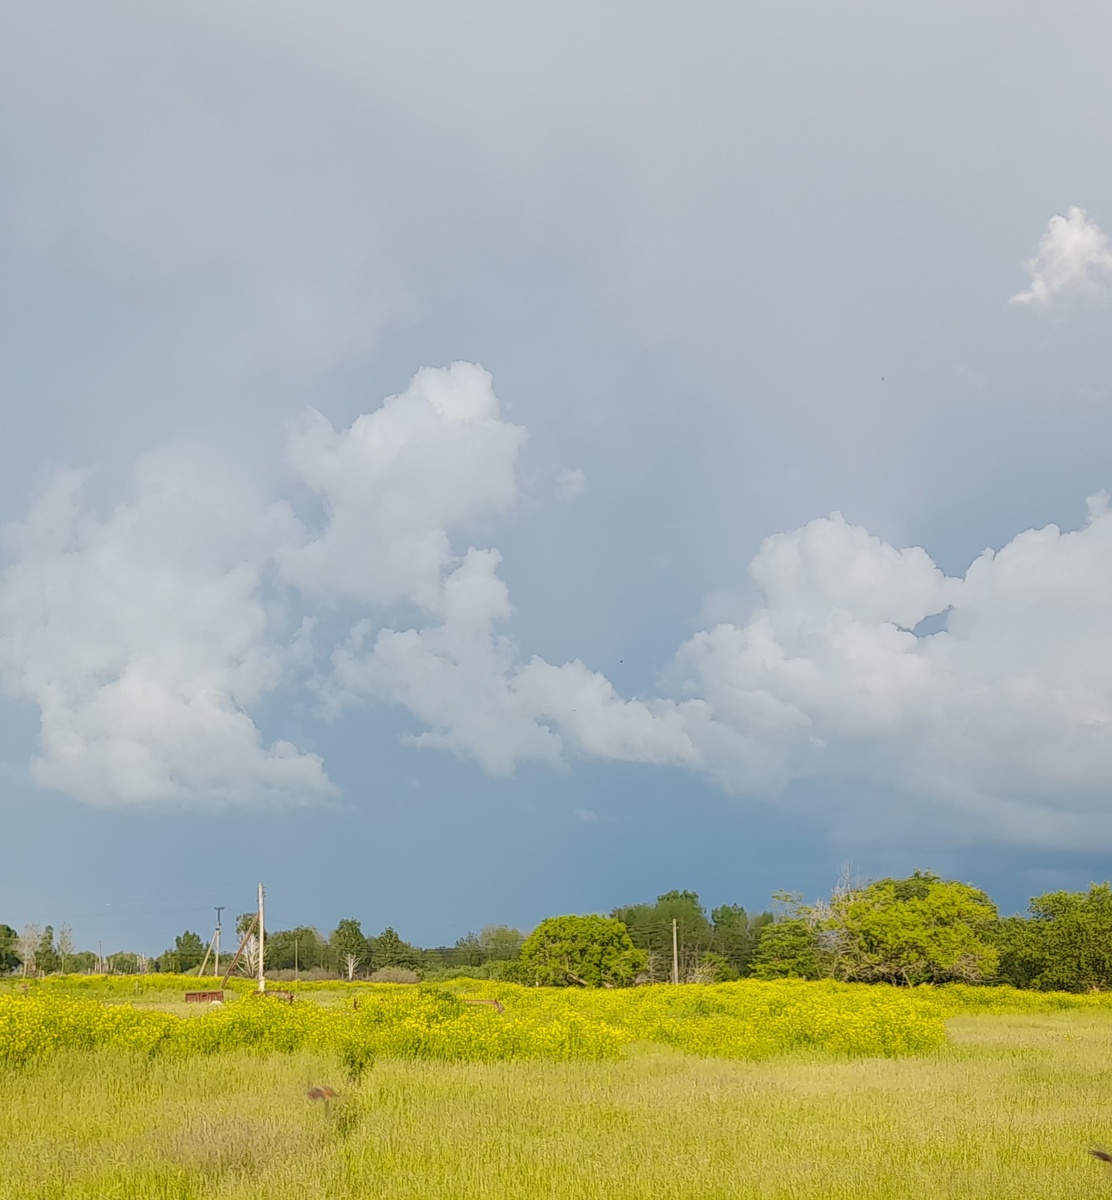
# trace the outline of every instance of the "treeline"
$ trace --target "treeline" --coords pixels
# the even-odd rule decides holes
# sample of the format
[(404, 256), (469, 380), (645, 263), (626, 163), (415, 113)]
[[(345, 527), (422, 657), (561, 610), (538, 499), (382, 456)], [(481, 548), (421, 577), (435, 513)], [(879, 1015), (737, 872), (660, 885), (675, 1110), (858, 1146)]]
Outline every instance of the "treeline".
[[(308, 925), (265, 933), (265, 970), (269, 977), (365, 979), (399, 982), (433, 981), (463, 975), (545, 985), (614, 986), (659, 982), (713, 983), (745, 978), (832, 979), (909, 986), (925, 983), (1007, 984), (1028, 989), (1079, 991), (1112, 988), (1112, 890), (1108, 883), (1092, 885), (1087, 892), (1052, 892), (1033, 898), (1026, 915), (1001, 917), (988, 894), (970, 885), (920, 870), (909, 876), (864, 883), (844, 878), (828, 899), (805, 905), (797, 894), (776, 893), (773, 910), (753, 914), (736, 905), (722, 905), (708, 913), (695, 892), (671, 891), (648, 903), (618, 907), (608, 915), (549, 917), (528, 935), (507, 925), (490, 925), (447, 946), (422, 948), (406, 941), (390, 926), (377, 935), (365, 934), (359, 921), (345, 918), (327, 935)], [(28, 927), (21, 933), (0, 924), (0, 971), (33, 976), (63, 972), (140, 973), (148, 971), (190, 973), (208, 962), (207, 973), (218, 974), (231, 966), (232, 953), (223, 951), (217, 967), (208, 943), (188, 929), (157, 959), (129, 952), (104, 957), (74, 948), (69, 928)], [(252, 974), (258, 967), (258, 942), (248, 935), (238, 969)], [(236, 921), (236, 944), (249, 933), (252, 913)]]

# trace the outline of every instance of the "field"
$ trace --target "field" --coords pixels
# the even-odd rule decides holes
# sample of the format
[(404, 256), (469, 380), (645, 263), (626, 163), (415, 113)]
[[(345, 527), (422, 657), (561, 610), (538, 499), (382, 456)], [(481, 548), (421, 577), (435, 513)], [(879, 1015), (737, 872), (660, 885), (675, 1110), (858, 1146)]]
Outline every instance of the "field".
[[(58, 981), (0, 991), (0, 1049), (10, 1052), (0, 1070), (0, 1197), (103, 1198), (391, 1197), (395, 1200), (550, 1198), (888, 1197), (1049, 1198), (1112, 1196), (1112, 1176), (1087, 1154), (1090, 1146), (1112, 1143), (1112, 1002), (1104, 996), (1044, 996), (985, 989), (897, 989), (795, 984), (747, 984), (584, 993), (462, 984), (434, 995), (414, 988), (307, 986), (294, 1005), (240, 996), (215, 1012), (183, 1006), (178, 981), (155, 979)], [(507, 1013), (459, 1002), (495, 991)], [(314, 1103), (305, 1093), (313, 1084), (333, 1087), (336, 1098)]]

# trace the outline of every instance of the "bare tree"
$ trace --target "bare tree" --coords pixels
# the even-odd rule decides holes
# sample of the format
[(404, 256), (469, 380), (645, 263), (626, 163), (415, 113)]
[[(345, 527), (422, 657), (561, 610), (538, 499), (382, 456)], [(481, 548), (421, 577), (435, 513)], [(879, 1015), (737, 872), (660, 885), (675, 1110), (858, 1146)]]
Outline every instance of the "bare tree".
[(60, 969), (62, 974), (66, 973), (67, 959), (74, 955), (75, 949), (71, 927), (67, 924), (63, 924), (60, 928), (57, 939), (57, 950), (60, 960)]
[(35, 972), (37, 951), (43, 935), (43, 930), (41, 926), (30, 924), (24, 927), (18, 939), (18, 952), (22, 965), (22, 974), (25, 978)]
[(245, 943), (239, 965), (240, 972), (248, 977), (255, 976), (258, 971), (259, 944), (257, 934), (252, 934)]
[(343, 955), (342, 962), (348, 981), (352, 981), (356, 970), (360, 963), (360, 958), (355, 954), (350, 952)]

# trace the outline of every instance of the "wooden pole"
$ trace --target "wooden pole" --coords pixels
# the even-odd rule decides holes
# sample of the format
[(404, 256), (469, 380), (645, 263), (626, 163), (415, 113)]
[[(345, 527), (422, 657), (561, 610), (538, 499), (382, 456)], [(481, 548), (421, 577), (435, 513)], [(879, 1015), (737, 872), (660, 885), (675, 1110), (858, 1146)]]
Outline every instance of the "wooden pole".
[(252, 919), (250, 924), (245, 932), (238, 948), (221, 982), (221, 989), (226, 987), (228, 980), (236, 967), (242, 955), (248, 941), (254, 932), (258, 922), (258, 913)]
[(265, 993), (266, 988), (264, 970), (265, 936), (264, 927), (264, 888), (260, 881), (258, 887), (258, 993)]
[(678, 985), (679, 981), (678, 933), (678, 923), (676, 918), (673, 918), (672, 924), (673, 958), (673, 983)]
[(210, 938), (210, 942), (206, 948), (205, 954), (201, 964), (198, 970), (198, 977), (203, 976), (207, 965), (209, 956), (212, 951), (216, 936), (215, 932), (212, 940)]

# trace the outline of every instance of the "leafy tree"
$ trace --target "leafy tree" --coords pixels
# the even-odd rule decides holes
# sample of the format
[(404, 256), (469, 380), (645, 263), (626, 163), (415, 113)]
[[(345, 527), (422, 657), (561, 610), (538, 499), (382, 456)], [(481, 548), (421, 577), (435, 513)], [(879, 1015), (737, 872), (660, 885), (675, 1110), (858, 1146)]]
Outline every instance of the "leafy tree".
[(186, 929), (183, 934), (176, 936), (174, 949), (165, 951), (159, 958), (159, 970), (163, 972), (178, 973), (187, 973), (199, 966), (205, 954), (205, 945), (197, 933)]
[(1034, 971), (1033, 984), (1041, 989), (1073, 991), (1100, 990), (1112, 987), (1112, 887), (1107, 883), (1091, 885), (1088, 892), (1051, 892), (1035, 898), (1030, 903), (1032, 918), (1016, 946), (1010, 947), (1009, 965), (1014, 967), (1017, 958)]
[(713, 942), (713, 930), (697, 893), (689, 891), (670, 891), (659, 896), (653, 905), (641, 904), (614, 909), (611, 916), (626, 925), (634, 945), (646, 952), (650, 976), (655, 979), (670, 978), (672, 969), (673, 937), (673, 919), (676, 923), (681, 979), (692, 979), (702, 955), (711, 949)]
[(831, 955), (825, 944), (809, 909), (782, 915), (763, 927), (750, 962), (751, 973), (758, 979), (769, 980), (790, 977), (814, 980), (830, 976), (831, 970)]
[(343, 974), (350, 980), (358, 970), (368, 962), (370, 955), (370, 948), (359, 921), (352, 919), (345, 919), (340, 921), (337, 927), (329, 937), (329, 947), (330, 954)]
[(96, 970), (97, 956), (93, 951), (76, 951), (68, 960), (68, 970), (72, 973), (92, 973)]
[(393, 928), (387, 927), (377, 938), (373, 939), (371, 949), (371, 964), (376, 971), (394, 968), (412, 970), (420, 963), (420, 953), (416, 948), (402, 940)]
[(266, 965), (269, 970), (292, 970), (296, 967), (302, 970), (310, 970), (323, 966), (325, 955), (325, 942), (317, 930), (307, 926), (301, 926), (294, 929), (273, 931), (266, 934)]
[(484, 926), (478, 939), (485, 961), (492, 962), (513, 961), (519, 958), (524, 936), (519, 930), (500, 924)]
[(20, 965), (22, 961), (18, 952), (19, 937), (15, 929), (5, 924), (0, 924), (0, 973), (14, 972)]
[(545, 919), (526, 939), (521, 948), (521, 968), (523, 977), (532, 983), (550, 986), (624, 986), (632, 983), (647, 961), (647, 952), (634, 946), (627, 929), (621, 921), (597, 915), (578, 916), (571, 915)]
[(723, 955), (710, 951), (703, 954), (699, 960), (693, 976), (692, 982), (709, 984), (732, 981), (739, 978), (739, 973)]
[(956, 981), (981, 982), (995, 974), (1000, 957), (991, 939), (998, 922), (996, 907), (984, 892), (964, 883), (942, 879), (931, 872), (917, 871), (905, 879), (884, 878), (863, 888), (848, 887), (837, 893), (820, 917), (819, 926), (827, 934), (834, 957), (833, 974), (847, 981), (879, 981), (907, 985)]
[(469, 931), (465, 936), (457, 940), (452, 957), (452, 965), (478, 966), (483, 963), (485, 955), (482, 943), (477, 935)]
[(1045, 929), (1039, 922), (1020, 916), (1009, 916), (1000, 920), (991, 934), (991, 939), (998, 952), (999, 960), (994, 982), (1018, 988), (1038, 988), (1038, 976), (1046, 968), (1044, 937)]
[(752, 960), (763, 929), (773, 921), (772, 913), (766, 912), (750, 916), (743, 907), (736, 905), (722, 905), (712, 911), (713, 926), (712, 949), (715, 954), (721, 956), (739, 977), (749, 974)]
[(54, 928), (47, 924), (41, 935), (35, 951), (35, 962), (37, 971), (43, 975), (57, 973), (60, 969), (61, 961), (54, 940)]

